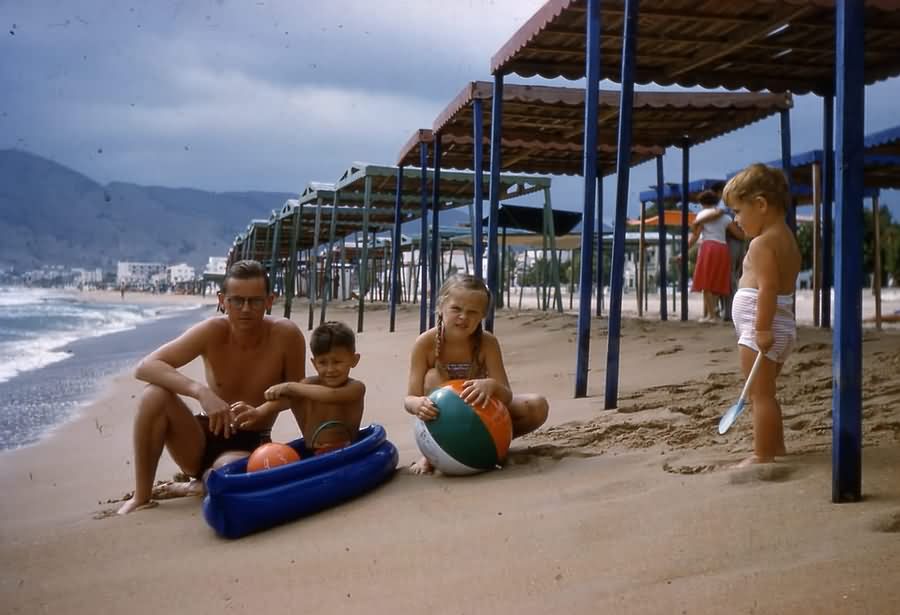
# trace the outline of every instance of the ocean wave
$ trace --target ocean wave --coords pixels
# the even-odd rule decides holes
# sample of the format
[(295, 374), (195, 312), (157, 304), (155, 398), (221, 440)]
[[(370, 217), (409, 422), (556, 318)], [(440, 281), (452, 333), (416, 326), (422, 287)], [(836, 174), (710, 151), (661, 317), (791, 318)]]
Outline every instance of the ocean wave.
[(65, 348), (76, 341), (133, 329), (144, 323), (176, 316), (186, 311), (197, 309), (201, 305), (145, 305), (122, 303), (102, 303), (78, 301), (76, 295), (48, 289), (0, 288), (0, 382), (5, 382), (21, 374), (64, 360), (71, 355)]

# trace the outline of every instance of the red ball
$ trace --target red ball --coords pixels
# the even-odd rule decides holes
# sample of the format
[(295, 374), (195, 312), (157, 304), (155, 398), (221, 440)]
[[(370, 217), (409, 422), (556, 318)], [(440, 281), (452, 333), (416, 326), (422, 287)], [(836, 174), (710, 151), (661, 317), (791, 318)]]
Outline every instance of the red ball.
[(247, 467), (247, 472), (252, 472), (269, 469), (273, 468), (300, 460), (299, 454), (291, 447), (286, 444), (280, 443), (272, 442), (261, 445), (252, 452), (248, 460)]

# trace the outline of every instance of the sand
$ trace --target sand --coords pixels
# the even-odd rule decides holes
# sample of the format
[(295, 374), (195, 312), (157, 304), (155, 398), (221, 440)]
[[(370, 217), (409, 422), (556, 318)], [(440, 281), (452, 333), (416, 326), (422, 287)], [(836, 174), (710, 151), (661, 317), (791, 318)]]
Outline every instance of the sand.
[[(107, 514), (132, 487), (131, 425), (134, 400), (142, 386), (126, 373), (115, 378), (84, 414), (38, 445), (1, 454), (0, 502), (0, 611), (10, 613), (159, 613), (286, 612), (290, 610), (360, 613), (686, 613), (900, 613), (900, 586), (896, 582), (900, 553), (900, 332), (865, 330), (863, 502), (831, 504), (831, 333), (802, 328), (797, 351), (785, 367), (781, 391), (789, 456), (777, 464), (740, 471), (728, 469), (750, 451), (750, 422), (745, 415), (725, 437), (715, 434), (717, 418), (740, 393), (734, 332), (728, 325), (624, 320), (619, 409), (604, 411), (605, 321), (593, 321), (589, 397), (574, 400), (575, 314), (499, 313), (496, 327), (514, 390), (543, 392), (551, 400), (551, 418), (542, 430), (516, 441), (505, 469), (469, 478), (418, 477), (399, 471), (392, 481), (364, 497), (307, 518), (234, 541), (219, 539), (203, 521), (198, 497), (164, 501), (155, 509), (120, 517)], [(410, 418), (402, 410), (408, 350), (418, 330), (418, 309), (400, 309), (397, 333), (387, 333), (387, 310), (371, 308), (358, 343), (362, 359), (354, 374), (368, 384), (365, 420), (382, 423), (400, 452), (401, 467), (417, 459)], [(287, 412), (276, 423), (274, 438), (285, 442), (298, 434)], [(353, 306), (331, 308), (330, 317), (356, 323)], [(158, 478), (170, 478), (177, 467), (164, 455)], [(306, 307), (295, 303), (295, 318), (305, 331)], [(186, 369), (199, 378), (197, 361)]]

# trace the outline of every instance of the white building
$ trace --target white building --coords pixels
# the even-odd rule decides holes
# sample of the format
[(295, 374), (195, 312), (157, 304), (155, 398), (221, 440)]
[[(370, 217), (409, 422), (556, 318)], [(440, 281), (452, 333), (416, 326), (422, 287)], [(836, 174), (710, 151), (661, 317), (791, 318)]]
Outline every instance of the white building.
[(175, 284), (194, 281), (196, 276), (194, 268), (184, 263), (180, 263), (180, 264), (169, 266), (166, 271), (166, 281), (170, 284)]
[(226, 274), (227, 257), (212, 256), (208, 258), (208, 262), (204, 270), (204, 273), (213, 274)]
[(128, 262), (119, 261), (117, 264), (117, 276), (116, 281), (119, 286), (125, 285), (149, 283), (154, 275), (161, 273), (165, 273), (167, 268), (164, 263)]
[(103, 280), (103, 273), (102, 269), (98, 268), (90, 270), (81, 268), (73, 268), (72, 271), (76, 276), (75, 283), (84, 286), (97, 286), (101, 284)]

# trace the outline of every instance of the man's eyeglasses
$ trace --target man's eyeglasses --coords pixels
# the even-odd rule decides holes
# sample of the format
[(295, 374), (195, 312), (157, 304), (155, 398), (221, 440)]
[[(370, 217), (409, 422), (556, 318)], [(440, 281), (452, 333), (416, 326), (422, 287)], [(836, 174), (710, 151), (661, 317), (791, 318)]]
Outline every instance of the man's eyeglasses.
[(240, 310), (244, 307), (245, 303), (249, 304), (249, 307), (253, 309), (260, 309), (264, 307), (266, 302), (266, 297), (258, 297), (228, 296), (224, 299), (232, 309)]

